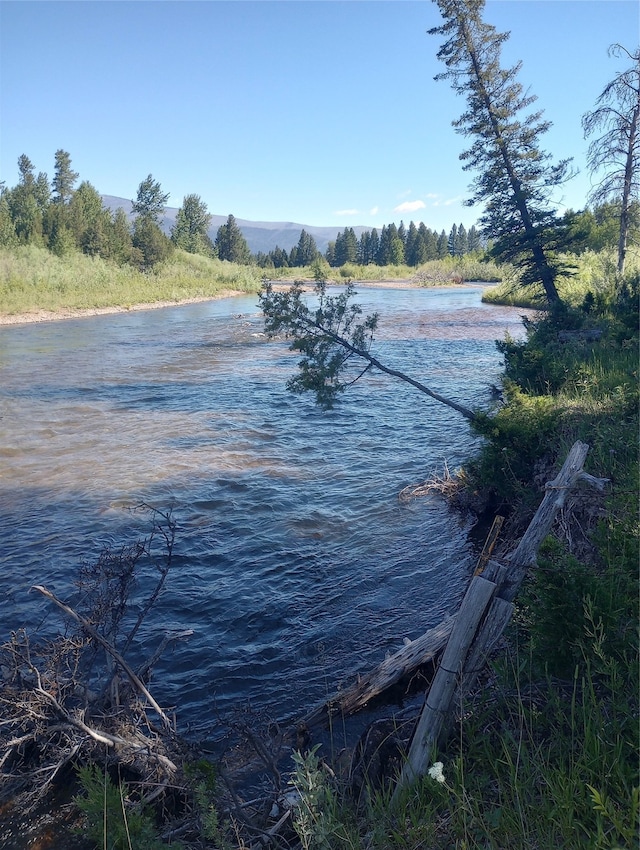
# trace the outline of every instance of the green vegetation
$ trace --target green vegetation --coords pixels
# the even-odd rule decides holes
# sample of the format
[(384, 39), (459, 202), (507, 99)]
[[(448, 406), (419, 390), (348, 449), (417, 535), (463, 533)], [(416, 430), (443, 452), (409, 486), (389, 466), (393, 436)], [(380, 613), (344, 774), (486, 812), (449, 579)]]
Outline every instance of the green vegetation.
[(100, 257), (91, 257), (75, 252), (61, 259), (44, 248), (28, 245), (0, 251), (0, 312), (12, 315), (44, 310), (57, 312), (67, 309), (89, 309), (132, 306), (162, 302), (178, 303), (192, 299), (213, 298), (229, 292), (258, 292), (260, 285), (260, 271), (254, 267), (237, 265), (176, 249), (170, 262), (162, 265), (152, 273), (144, 273), (128, 265), (118, 266)]
[[(92, 765), (79, 768), (78, 777), (83, 790), (75, 799), (76, 804), (85, 817), (85, 824), (81, 832), (86, 833), (96, 846), (108, 850), (162, 850), (168, 846), (159, 837), (152, 813), (148, 813), (141, 807), (131, 807), (130, 792), (125, 782), (114, 783), (108, 774)], [(171, 846), (179, 850), (184, 846), (175, 840)]]
[(473, 425), (485, 437), (482, 449), (459, 473), (463, 498), (482, 496), (486, 508), (507, 514), (507, 534), (518, 537), (542, 498), (542, 490), (576, 439), (590, 444), (586, 471), (611, 481), (605, 497), (588, 490), (575, 493), (555, 532), (545, 542), (517, 602), (516, 611), (500, 649), (491, 660), (482, 685), (461, 705), (456, 726), (431, 773), (404, 795), (399, 806), (391, 807), (392, 775), (383, 789), (368, 788), (356, 801), (315, 749), (304, 758), (295, 755), (293, 784), (303, 797), (294, 822), (303, 847), (385, 850), (512, 848), (620, 850), (637, 846), (640, 805), (638, 786), (639, 739), (638, 572), (640, 537), (638, 522), (638, 277), (633, 276), (616, 289), (611, 279), (595, 300), (584, 298), (581, 309), (567, 309), (562, 321), (550, 314), (527, 324), (527, 340), (499, 343), (505, 359), (505, 403), (493, 415), (478, 418)]
[[(587, 247), (581, 250), (579, 245), (570, 245), (566, 247), (577, 249), (559, 254), (559, 260), (567, 266), (572, 268), (573, 274), (558, 281), (558, 290), (563, 303), (572, 308), (580, 308), (585, 298), (602, 301), (615, 297), (616, 288), (619, 284), (616, 273), (616, 249), (611, 246), (596, 250)], [(524, 285), (516, 272), (512, 269), (502, 267), (503, 279), (498, 286), (487, 289), (483, 294), (483, 302), (539, 309), (545, 308), (538, 289), (535, 285)], [(640, 247), (636, 245), (628, 249), (626, 257), (627, 276), (631, 278), (640, 274)]]

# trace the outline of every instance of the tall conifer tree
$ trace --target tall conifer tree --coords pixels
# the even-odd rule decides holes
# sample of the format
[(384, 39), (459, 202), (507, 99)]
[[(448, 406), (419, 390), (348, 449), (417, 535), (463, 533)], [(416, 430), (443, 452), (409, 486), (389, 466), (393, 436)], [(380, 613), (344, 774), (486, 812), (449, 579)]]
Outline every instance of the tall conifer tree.
[(561, 270), (553, 252), (560, 242), (561, 234), (556, 215), (550, 204), (551, 191), (567, 178), (568, 161), (551, 164), (549, 155), (540, 149), (539, 143), (550, 124), (541, 119), (541, 111), (518, 118), (535, 101), (534, 97), (526, 95), (516, 79), (521, 63), (507, 70), (500, 67), (501, 48), (509, 33), (500, 33), (481, 19), (485, 0), (435, 0), (444, 18), (444, 24), (429, 31), (447, 38), (437, 55), (448, 69), (435, 79), (448, 79), (456, 93), (467, 96), (467, 109), (454, 125), (458, 132), (473, 139), (472, 146), (461, 155), (465, 170), (476, 171), (470, 204), (484, 204), (484, 211), (480, 221), (486, 235), (494, 240), (493, 255), (498, 259), (511, 261), (521, 269), (523, 282), (542, 284), (549, 305), (560, 305), (556, 282)]

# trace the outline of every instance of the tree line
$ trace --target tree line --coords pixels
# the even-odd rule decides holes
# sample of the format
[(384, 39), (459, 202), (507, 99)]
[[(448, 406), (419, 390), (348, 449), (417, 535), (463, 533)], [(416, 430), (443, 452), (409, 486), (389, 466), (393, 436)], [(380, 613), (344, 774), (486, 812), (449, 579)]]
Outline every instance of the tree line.
[[(420, 266), (423, 262), (485, 251), (495, 262), (510, 262), (519, 270), (521, 281), (541, 285), (550, 306), (560, 303), (556, 282), (567, 270), (557, 256), (560, 250), (579, 251), (617, 244), (619, 276), (623, 276), (628, 243), (638, 235), (640, 213), (640, 54), (614, 44), (609, 52), (630, 62), (629, 67), (616, 74), (597, 99), (595, 109), (583, 117), (584, 136), (590, 140), (587, 160), (594, 184), (589, 200), (595, 207), (559, 217), (551, 202), (550, 194), (570, 176), (569, 161), (553, 163), (549, 154), (539, 147), (539, 140), (549, 127), (540, 110), (521, 119), (517, 116), (534, 102), (516, 79), (521, 64), (506, 70), (500, 66), (500, 49), (508, 34), (498, 33), (482, 19), (483, 0), (436, 0), (445, 22), (429, 32), (447, 37), (437, 55), (447, 69), (436, 77), (449, 80), (455, 92), (466, 98), (467, 110), (453, 123), (458, 132), (473, 142), (460, 156), (464, 169), (476, 172), (467, 203), (484, 207), (478, 226), (453, 225), (449, 233), (432, 231), (423, 223), (391, 224), (356, 235), (353, 228), (345, 228), (328, 246), (324, 258), (332, 268), (349, 263)], [(208, 235), (212, 217), (198, 194), (185, 195), (169, 237), (159, 227), (169, 196), (150, 173), (141, 183), (132, 205), (133, 223), (121, 207), (113, 212), (104, 207), (99, 192), (86, 180), (76, 188), (79, 174), (73, 170), (69, 153), (61, 149), (55, 152), (54, 176), (50, 182), (45, 172), (35, 173), (34, 165), (25, 153), (18, 158), (19, 181), (12, 189), (0, 182), (0, 247), (23, 244), (43, 245), (61, 257), (74, 250), (147, 271), (168, 258), (175, 247), (228, 261), (270, 268), (310, 266), (322, 257), (314, 240), (304, 229), (290, 253), (280, 248), (253, 256), (233, 215), (219, 228), (214, 241)]]
[(323, 256), (313, 236), (303, 229), (297, 244), (289, 251), (277, 246), (267, 253), (252, 254), (234, 216), (230, 214), (213, 241), (209, 235), (211, 216), (204, 201), (196, 194), (185, 195), (168, 238), (159, 226), (169, 197), (150, 173), (139, 185), (136, 198), (132, 203), (133, 223), (122, 208), (111, 211), (104, 207), (100, 194), (89, 181), (83, 181), (76, 187), (79, 175), (73, 170), (69, 153), (61, 149), (55, 152), (55, 172), (51, 182), (45, 172), (35, 173), (34, 165), (25, 153), (18, 158), (19, 181), (14, 188), (0, 187), (0, 248), (18, 244), (34, 244), (46, 247), (61, 257), (73, 250), (147, 270), (168, 258), (175, 247), (194, 253), (242, 264), (255, 264), (263, 268), (306, 267), (323, 258), (334, 268), (347, 263), (418, 266), (427, 261), (483, 251), (479, 230), (473, 225), (468, 231), (462, 223), (438, 234), (423, 223), (391, 224), (365, 231), (358, 238), (353, 228), (347, 227), (330, 242)]
[(54, 177), (50, 182), (45, 172), (35, 173), (35, 167), (27, 155), (23, 154), (18, 159), (19, 180), (12, 189), (0, 184), (0, 247), (31, 244), (46, 247), (58, 256), (64, 256), (75, 250), (91, 256), (98, 256), (121, 265), (129, 264), (144, 271), (151, 269), (171, 256), (174, 248), (240, 262), (250, 262), (251, 256), (245, 240), (232, 215), (220, 229), (214, 242), (208, 234), (211, 218), (206, 205), (197, 194), (185, 195), (169, 237), (162, 230), (160, 225), (169, 195), (163, 191), (160, 183), (150, 174), (139, 184), (136, 198), (132, 203), (133, 223), (122, 207), (112, 211), (106, 208), (98, 191), (89, 181), (83, 181), (75, 188), (80, 174), (73, 170), (69, 153), (61, 149), (55, 152)]
[[(430, 260), (444, 259), (449, 256), (462, 256), (469, 253), (482, 252), (484, 246), (479, 232), (475, 225), (468, 230), (462, 225), (454, 224), (448, 234), (444, 229), (438, 234), (421, 222), (416, 225), (412, 220), (407, 229), (402, 220), (398, 226), (394, 223), (383, 225), (380, 234), (376, 228), (363, 231), (358, 238), (353, 227), (347, 227), (330, 242), (323, 257), (331, 267), (341, 267), (348, 263), (363, 265), (405, 265), (416, 267)], [(256, 254), (256, 263), (263, 268), (275, 268), (305, 266), (311, 265), (322, 256), (312, 236), (302, 229), (298, 244), (289, 252), (278, 247), (269, 252)]]

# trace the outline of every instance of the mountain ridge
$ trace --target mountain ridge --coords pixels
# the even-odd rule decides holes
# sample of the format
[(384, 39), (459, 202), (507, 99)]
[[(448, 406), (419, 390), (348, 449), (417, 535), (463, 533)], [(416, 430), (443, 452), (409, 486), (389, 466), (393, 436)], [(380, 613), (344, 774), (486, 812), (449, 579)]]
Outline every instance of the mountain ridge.
[[(243, 234), (252, 253), (268, 253), (278, 247), (289, 252), (298, 243), (302, 229), (314, 238), (317, 247), (321, 254), (325, 252), (330, 241), (335, 241), (337, 235), (344, 231), (344, 226), (312, 226), (290, 221), (256, 221), (236, 218), (236, 222)], [(130, 219), (132, 216), (132, 200), (110, 195), (101, 195), (104, 206), (112, 212), (121, 207)], [(160, 223), (161, 228), (168, 236), (176, 220), (178, 208), (166, 207)], [(228, 216), (212, 214), (208, 235), (214, 241), (220, 226), (226, 223)], [(363, 226), (353, 226), (356, 237), (373, 228)]]

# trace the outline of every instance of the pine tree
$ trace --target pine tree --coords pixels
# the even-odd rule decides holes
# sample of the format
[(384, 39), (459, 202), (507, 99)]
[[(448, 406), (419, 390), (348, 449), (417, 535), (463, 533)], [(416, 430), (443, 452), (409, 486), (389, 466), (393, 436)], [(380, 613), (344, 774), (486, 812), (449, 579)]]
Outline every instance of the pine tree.
[(473, 139), (471, 147), (461, 155), (465, 170), (474, 170), (473, 194), (467, 203), (485, 205), (480, 222), (485, 234), (494, 241), (492, 253), (497, 259), (511, 261), (521, 269), (523, 282), (542, 284), (549, 304), (555, 306), (561, 304), (555, 282), (561, 270), (553, 254), (562, 237), (555, 212), (551, 207), (551, 193), (567, 177), (568, 161), (550, 165), (550, 156), (539, 149), (539, 140), (549, 127), (538, 111), (520, 120), (518, 116), (534, 102), (534, 97), (526, 95), (516, 79), (521, 64), (506, 70), (500, 66), (501, 48), (509, 35), (497, 33), (494, 27), (483, 22), (484, 0), (436, 0), (445, 22), (428, 32), (448, 38), (437, 53), (448, 69), (436, 79), (449, 79), (456, 94), (466, 95), (468, 108), (454, 124), (458, 132)]
[(422, 241), (425, 247), (425, 256), (424, 261), (434, 260), (438, 258), (438, 237), (436, 233), (429, 228), (422, 222), (418, 229)]
[(312, 265), (317, 258), (319, 254), (315, 240), (304, 228), (301, 232), (298, 243), (293, 250), (293, 263), (290, 256), (290, 265), (300, 267)]
[(71, 159), (69, 153), (59, 148), (55, 154), (55, 160), (54, 177), (52, 182), (53, 198), (53, 202), (57, 204), (64, 205), (68, 204), (73, 194), (75, 184), (79, 176), (77, 172), (73, 171), (71, 167)]
[(454, 223), (450, 231), (447, 243), (447, 248), (448, 252), (451, 256), (455, 256), (455, 248), (458, 230), (457, 225)]
[(231, 213), (228, 217), (227, 222), (218, 229), (215, 241), (215, 249), (219, 259), (241, 264), (249, 264), (251, 257), (250, 252), (244, 236), (237, 223), (234, 216)]
[(466, 229), (462, 223), (458, 227), (456, 237), (454, 241), (454, 256), (461, 257), (465, 255), (468, 251), (468, 237)]
[(440, 234), (437, 241), (437, 259), (442, 259), (446, 258), (449, 254), (448, 245), (448, 238), (446, 233), (444, 229), (443, 229)]
[(139, 215), (134, 222), (132, 241), (133, 247), (132, 258), (142, 271), (150, 271), (169, 258), (173, 250), (173, 245), (170, 239), (163, 233), (158, 225), (151, 216)]
[(34, 173), (34, 167), (27, 155), (23, 154), (18, 158), (19, 179), (18, 184), (12, 189), (5, 191), (5, 198), (10, 217), (18, 240), (22, 244), (41, 244), (43, 229), (43, 213), (41, 189), (41, 176), (36, 180)]
[(482, 247), (480, 235), (474, 224), (469, 230), (468, 237), (468, 252), (471, 253), (479, 251)]

